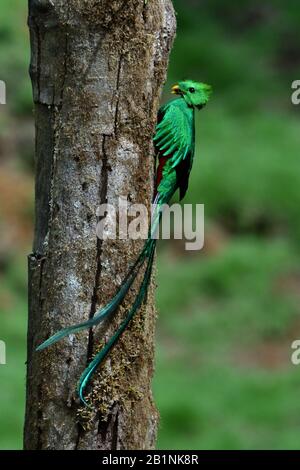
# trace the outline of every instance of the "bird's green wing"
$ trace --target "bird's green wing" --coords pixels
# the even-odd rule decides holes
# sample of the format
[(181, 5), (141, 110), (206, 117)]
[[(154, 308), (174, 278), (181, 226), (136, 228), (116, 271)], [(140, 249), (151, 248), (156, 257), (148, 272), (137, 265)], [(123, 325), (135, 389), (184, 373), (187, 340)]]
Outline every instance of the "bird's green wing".
[(183, 99), (181, 99), (171, 101), (161, 108), (158, 117), (158, 122), (154, 139), (155, 144), (160, 160), (164, 159), (163, 166), (162, 178), (157, 189), (165, 201), (167, 203), (178, 187), (180, 190), (180, 200), (184, 195), (188, 185), (189, 175), (193, 160), (195, 141), (194, 118), (194, 111), (186, 105)]
[(186, 159), (188, 155), (194, 152), (194, 125), (193, 110), (187, 107), (183, 100), (181, 99), (172, 101), (162, 108), (161, 113), (163, 117), (158, 124), (156, 128), (156, 133), (154, 137), (154, 141), (160, 155), (164, 157), (170, 157), (170, 168), (174, 168), (182, 161)]

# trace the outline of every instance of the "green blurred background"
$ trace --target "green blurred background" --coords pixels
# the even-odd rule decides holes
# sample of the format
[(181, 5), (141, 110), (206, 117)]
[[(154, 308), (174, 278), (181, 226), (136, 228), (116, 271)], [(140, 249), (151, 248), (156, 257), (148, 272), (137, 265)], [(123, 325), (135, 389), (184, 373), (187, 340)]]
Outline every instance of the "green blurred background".
[[(291, 82), (300, 78), (300, 1), (175, 0), (179, 29), (171, 59), (165, 98), (170, 85), (179, 79), (192, 78), (212, 84), (215, 91), (210, 105), (197, 116), (197, 154), (188, 194), (184, 202), (205, 203), (206, 233), (205, 249), (199, 252), (185, 252), (183, 241), (162, 242), (159, 249), (157, 302), (159, 313), (154, 391), (161, 418), (158, 447), (162, 449), (300, 449), (300, 369), (290, 363), (291, 342), (300, 337), (300, 217), (300, 158), (299, 109), (291, 104)], [(31, 250), (33, 203), (34, 138), (30, 81), (28, 76), (29, 44), (26, 22), (27, 2), (20, 0), (0, 0), (0, 78), (7, 83), (7, 105), (0, 108), (0, 338), (7, 343), (7, 366), (0, 366), (1, 399), (0, 406), (0, 449), (21, 449), (24, 406), (26, 325), (27, 319), (26, 280), (26, 254)]]

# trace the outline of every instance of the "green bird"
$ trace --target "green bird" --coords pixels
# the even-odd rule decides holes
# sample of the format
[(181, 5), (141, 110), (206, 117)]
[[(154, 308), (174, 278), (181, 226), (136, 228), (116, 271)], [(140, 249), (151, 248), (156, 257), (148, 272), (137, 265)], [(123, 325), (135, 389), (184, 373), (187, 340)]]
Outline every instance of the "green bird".
[(195, 145), (195, 109), (201, 109), (208, 103), (212, 90), (210, 85), (185, 79), (172, 87), (172, 93), (178, 95), (178, 98), (171, 100), (159, 109), (156, 130), (154, 137), (155, 148), (158, 159), (152, 221), (148, 237), (140, 254), (128, 273), (114, 297), (89, 320), (63, 329), (49, 338), (37, 348), (37, 352), (43, 350), (66, 336), (97, 325), (115, 311), (124, 299), (141, 269), (145, 266), (144, 272), (138, 292), (133, 303), (126, 314), (124, 319), (117, 330), (108, 342), (96, 355), (84, 371), (79, 381), (78, 388), (78, 393), (82, 402), (87, 405), (83, 394), (93, 374), (126, 329), (134, 316), (144, 302), (151, 278), (152, 268), (156, 244), (155, 234), (160, 221), (164, 205), (169, 204), (174, 193), (179, 190), (180, 201), (184, 196), (188, 188), (189, 176), (192, 168)]

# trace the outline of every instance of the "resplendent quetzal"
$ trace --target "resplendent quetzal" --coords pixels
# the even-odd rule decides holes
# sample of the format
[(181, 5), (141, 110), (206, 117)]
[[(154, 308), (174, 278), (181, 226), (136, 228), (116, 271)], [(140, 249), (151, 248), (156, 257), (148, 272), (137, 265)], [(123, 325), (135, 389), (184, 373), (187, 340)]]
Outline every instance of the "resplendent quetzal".
[(79, 381), (78, 390), (81, 401), (87, 405), (83, 394), (91, 376), (117, 341), (141, 306), (146, 296), (151, 277), (152, 267), (156, 243), (155, 233), (162, 214), (162, 206), (169, 203), (175, 192), (179, 190), (180, 201), (184, 196), (188, 187), (189, 176), (193, 162), (195, 142), (195, 125), (194, 118), (195, 108), (202, 109), (207, 103), (211, 94), (211, 86), (185, 79), (172, 87), (172, 93), (178, 95), (177, 99), (170, 101), (160, 108), (154, 139), (156, 154), (159, 160), (156, 177), (156, 185), (151, 230), (142, 250), (114, 297), (89, 320), (63, 329), (48, 339), (38, 347), (37, 352), (44, 349), (66, 336), (94, 326), (98, 324), (117, 309), (126, 295), (144, 264), (146, 265), (138, 293), (130, 309), (118, 329), (108, 342), (96, 355), (84, 371)]

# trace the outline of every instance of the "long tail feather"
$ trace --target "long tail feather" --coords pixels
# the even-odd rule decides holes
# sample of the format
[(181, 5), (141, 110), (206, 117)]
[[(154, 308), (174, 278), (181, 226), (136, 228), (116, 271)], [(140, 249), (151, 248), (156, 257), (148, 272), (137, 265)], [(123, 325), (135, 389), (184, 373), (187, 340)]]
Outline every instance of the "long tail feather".
[(104, 347), (99, 351), (83, 373), (80, 379), (78, 387), (78, 393), (81, 400), (86, 406), (88, 404), (84, 398), (84, 391), (92, 375), (100, 364), (110, 351), (127, 327), (133, 317), (142, 304), (147, 293), (148, 288), (151, 276), (156, 243), (156, 240), (151, 240), (148, 262), (140, 288), (135, 300), (125, 319), (124, 319), (119, 328)]
[(148, 255), (148, 251), (151, 244), (151, 239), (155, 237), (155, 233), (161, 217), (161, 211), (160, 207), (161, 203), (159, 193), (155, 200), (155, 214), (152, 214), (152, 226), (150, 230), (150, 235), (136, 261), (130, 270), (118, 291), (111, 301), (102, 308), (90, 319), (84, 322), (67, 327), (59, 331), (53, 335), (36, 348), (36, 351), (41, 351), (67, 336), (92, 327), (97, 325), (114, 312), (123, 300), (133, 283), (145, 259)]
[(143, 249), (139, 256), (127, 275), (126, 279), (123, 282), (117, 293), (110, 302), (100, 309), (94, 317), (84, 322), (64, 328), (49, 338), (44, 342), (36, 348), (36, 351), (40, 351), (50, 346), (63, 338), (67, 336), (92, 327), (98, 325), (102, 321), (110, 314), (115, 311), (122, 301), (126, 295), (133, 283), (147, 255), (147, 251), (149, 240), (147, 240)]

